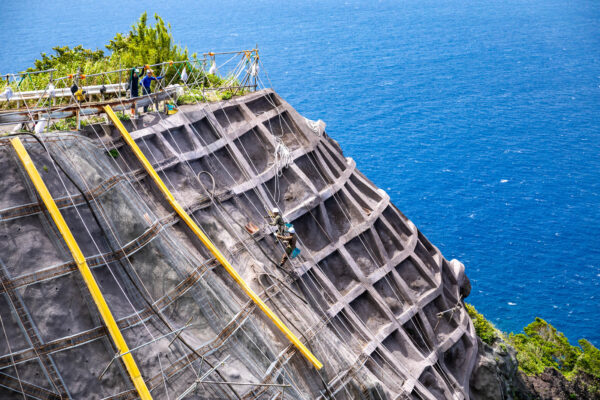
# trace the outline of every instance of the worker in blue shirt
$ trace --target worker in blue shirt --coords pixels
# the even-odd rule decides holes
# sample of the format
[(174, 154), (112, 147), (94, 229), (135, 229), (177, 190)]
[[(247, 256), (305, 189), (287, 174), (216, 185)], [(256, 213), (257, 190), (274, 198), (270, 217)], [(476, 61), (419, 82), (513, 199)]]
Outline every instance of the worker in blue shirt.
[[(155, 77), (153, 75), (153, 71), (150, 69), (148, 69), (146, 75), (142, 80), (141, 83), (142, 87), (143, 95), (150, 95), (152, 92), (151, 85), (152, 81), (156, 81), (160, 80), (164, 78), (163, 76)], [(144, 108), (144, 112), (147, 112), (149, 106), (145, 106)]]

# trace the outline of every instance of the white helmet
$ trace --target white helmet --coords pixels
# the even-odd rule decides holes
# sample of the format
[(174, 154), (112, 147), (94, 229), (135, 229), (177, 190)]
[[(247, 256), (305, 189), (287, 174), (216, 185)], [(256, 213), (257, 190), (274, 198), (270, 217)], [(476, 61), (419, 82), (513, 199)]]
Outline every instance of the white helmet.
[(281, 211), (277, 208), (273, 208), (272, 211), (273, 214), (279, 214), (280, 212)]
[(289, 228), (288, 232), (292, 234), (296, 233), (295, 232), (295, 230), (293, 226)]

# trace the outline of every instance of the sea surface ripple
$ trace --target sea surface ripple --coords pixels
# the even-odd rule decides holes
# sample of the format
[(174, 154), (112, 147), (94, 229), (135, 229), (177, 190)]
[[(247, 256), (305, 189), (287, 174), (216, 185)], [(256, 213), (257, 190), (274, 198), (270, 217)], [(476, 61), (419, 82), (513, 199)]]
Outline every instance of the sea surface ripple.
[(172, 24), (176, 40), (197, 51), (250, 48), (259, 43), (261, 56), (274, 88), (306, 117), (326, 120), (328, 132), (368, 177), (389, 193), (393, 201), (449, 259), (456, 258), (464, 263), (474, 288), (469, 300), (501, 329), (518, 332), (537, 315), (551, 322), (573, 341), (584, 336), (600, 346), (600, 2), (577, 0), (513, 0), (486, 2), (469, 0), (333, 1), (286, 2), (263, 0), (249, 2), (181, 0), (177, 2), (122, 0), (118, 2), (56, 0), (47, 2), (4, 1), (0, 10), (0, 73), (13, 72), (27, 68), (40, 53), (58, 45), (103, 46), (117, 31), (125, 32), (146, 8), (150, 14), (157, 12)]

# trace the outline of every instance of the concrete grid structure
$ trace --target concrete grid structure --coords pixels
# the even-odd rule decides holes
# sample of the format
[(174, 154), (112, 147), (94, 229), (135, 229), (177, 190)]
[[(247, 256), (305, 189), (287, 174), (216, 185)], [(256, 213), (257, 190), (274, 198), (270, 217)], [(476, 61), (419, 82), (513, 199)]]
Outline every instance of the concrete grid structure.
[[(325, 365), (317, 372), (242, 292), (169, 207), (112, 125), (93, 125), (80, 132), (42, 135), (46, 146), (86, 195), (85, 199), (34, 140), (22, 139), (84, 254), (155, 399), (205, 399), (346, 398), (414, 399), (469, 399), (469, 380), (478, 350), (474, 328), (460, 300), (469, 287), (462, 263), (447, 260), (391, 202), (385, 192), (375, 187), (319, 125), (306, 120), (272, 90), (263, 90), (227, 101), (183, 107), (176, 115), (150, 114), (125, 126), (176, 198), (255, 291)], [(0, 335), (0, 398), (19, 399), (23, 390), (29, 398), (129, 399), (137, 396), (62, 240), (6, 139), (0, 139), (0, 237), (0, 313), (6, 338)], [(298, 233), (301, 255), (280, 269), (276, 265), (284, 251), (263, 219), (272, 207), (278, 207)], [(244, 227), (253, 225), (260, 229), (252, 234)]]

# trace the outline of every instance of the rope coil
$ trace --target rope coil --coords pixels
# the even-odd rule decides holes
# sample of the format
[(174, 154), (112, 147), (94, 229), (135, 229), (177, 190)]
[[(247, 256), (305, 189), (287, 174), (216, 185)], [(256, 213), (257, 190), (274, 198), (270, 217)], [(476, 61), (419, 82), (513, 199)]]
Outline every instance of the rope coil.
[(287, 168), (293, 162), (293, 158), (289, 149), (283, 142), (280, 138), (277, 138), (277, 145), (275, 149), (274, 157), (275, 159), (274, 164), (277, 171), (277, 176), (281, 177), (283, 173), (283, 169)]
[(309, 119), (305, 117), (305, 121), (307, 125), (316, 135), (320, 137), (322, 136), (325, 129), (325, 124), (322, 120), (314, 121)]

